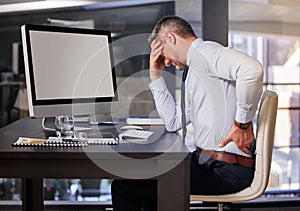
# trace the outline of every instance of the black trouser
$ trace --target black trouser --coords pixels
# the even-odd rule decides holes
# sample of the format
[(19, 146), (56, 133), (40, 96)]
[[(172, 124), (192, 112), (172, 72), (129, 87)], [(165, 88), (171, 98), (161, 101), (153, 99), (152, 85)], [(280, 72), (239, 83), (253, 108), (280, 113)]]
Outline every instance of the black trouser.
[[(211, 158), (207, 157), (202, 153), (199, 157), (199, 153), (195, 151), (192, 155), (190, 166), (191, 170), (190, 178), (191, 186), (191, 194), (197, 195), (198, 194), (205, 195), (220, 194), (224, 194), (237, 192), (249, 186), (253, 178), (254, 170), (249, 168), (238, 165), (233, 165), (218, 161), (216, 161)], [(112, 199), (114, 211), (153, 211), (157, 210), (157, 184), (156, 180), (114, 180), (112, 184)]]

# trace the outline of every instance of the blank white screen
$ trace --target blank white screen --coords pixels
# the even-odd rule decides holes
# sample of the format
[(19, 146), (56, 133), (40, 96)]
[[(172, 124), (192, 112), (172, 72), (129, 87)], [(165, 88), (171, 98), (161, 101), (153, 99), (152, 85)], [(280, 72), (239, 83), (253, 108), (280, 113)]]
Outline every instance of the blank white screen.
[(35, 88), (36, 96), (36, 100), (61, 99), (93, 98), (100, 97), (114, 97), (113, 77), (112, 74), (108, 39), (107, 36), (101, 35), (76, 34), (56, 32), (30, 31), (30, 39), (31, 46)]

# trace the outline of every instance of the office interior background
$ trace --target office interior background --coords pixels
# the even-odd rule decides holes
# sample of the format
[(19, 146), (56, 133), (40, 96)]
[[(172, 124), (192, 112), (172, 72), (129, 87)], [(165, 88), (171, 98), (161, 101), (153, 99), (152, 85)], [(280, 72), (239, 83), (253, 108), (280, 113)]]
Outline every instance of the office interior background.
[[(147, 89), (148, 77), (143, 70), (147, 70), (147, 53), (127, 58), (123, 55), (128, 53), (130, 47), (140, 43), (135, 40), (124, 42), (128, 37), (151, 32), (156, 21), (166, 15), (178, 15), (188, 20), (192, 25), (197, 35), (202, 37), (202, 0), (150, 1), (146, 0), (124, 1), (52, 0), (37, 1), (31, 0), (0, 0), (0, 70), (1, 74), (0, 91), (1, 106), (0, 111), (0, 128), (28, 115), (28, 108), (26, 104), (26, 89), (24, 81), (24, 70), (20, 40), (20, 26), (26, 23), (64, 25), (110, 30), (113, 36), (113, 41), (120, 44), (113, 45), (115, 56), (124, 58), (116, 66), (117, 81), (120, 88), (118, 89), (121, 105), (119, 111), (119, 116), (142, 116), (157, 115), (150, 93)], [(269, 184), (263, 198), (297, 198), (300, 194), (300, 73), (299, 65), (300, 57), (300, 0), (228, 0), (228, 46), (244, 52), (249, 55), (258, 59), (264, 65), (264, 88), (276, 91), (279, 96), (279, 101), (272, 163)], [(44, 179), (44, 200), (91, 201), (110, 201), (110, 180), (63, 179)], [(11, 201), (20, 201), (20, 182), (18, 178), (0, 178), (0, 200)], [(174, 77), (168, 77), (169, 73), (166, 77), (171, 91), (177, 99), (180, 94), (180, 85)], [(171, 68), (167, 72), (179, 77), (179, 73)], [(140, 48), (146, 48), (143, 44)]]

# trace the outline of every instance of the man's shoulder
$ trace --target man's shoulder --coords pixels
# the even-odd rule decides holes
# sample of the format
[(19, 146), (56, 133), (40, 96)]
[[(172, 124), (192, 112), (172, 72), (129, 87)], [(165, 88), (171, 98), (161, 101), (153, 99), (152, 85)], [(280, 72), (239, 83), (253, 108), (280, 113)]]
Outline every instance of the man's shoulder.
[(215, 48), (219, 49), (223, 49), (226, 48), (222, 45), (214, 41), (206, 40), (208, 41), (204, 41), (200, 44), (199, 48), (200, 46), (203, 47), (209, 48), (213, 49), (217, 49)]

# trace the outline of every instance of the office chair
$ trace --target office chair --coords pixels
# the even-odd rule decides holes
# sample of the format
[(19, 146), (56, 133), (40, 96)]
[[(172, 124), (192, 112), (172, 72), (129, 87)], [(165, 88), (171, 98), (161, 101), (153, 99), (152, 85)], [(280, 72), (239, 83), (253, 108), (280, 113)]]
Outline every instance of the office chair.
[(223, 211), (223, 202), (231, 202), (246, 201), (254, 199), (260, 196), (265, 190), (267, 186), (269, 177), (272, 155), (273, 144), (278, 102), (278, 97), (276, 93), (272, 91), (266, 90), (264, 92), (260, 102), (257, 119), (256, 152), (256, 159), (254, 177), (252, 182), (250, 186), (243, 190), (236, 193), (220, 195), (190, 195), (190, 201), (214, 202), (218, 202), (218, 211)]

